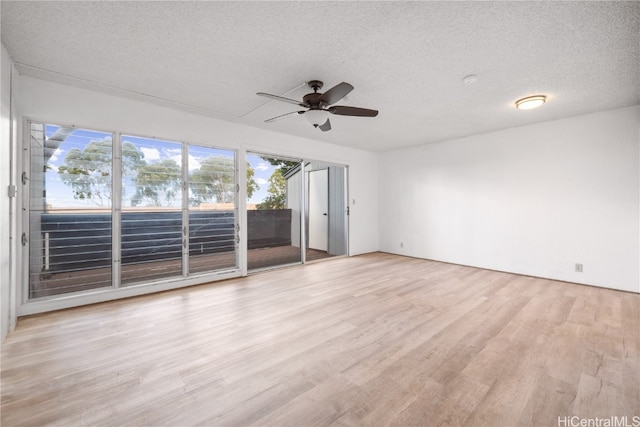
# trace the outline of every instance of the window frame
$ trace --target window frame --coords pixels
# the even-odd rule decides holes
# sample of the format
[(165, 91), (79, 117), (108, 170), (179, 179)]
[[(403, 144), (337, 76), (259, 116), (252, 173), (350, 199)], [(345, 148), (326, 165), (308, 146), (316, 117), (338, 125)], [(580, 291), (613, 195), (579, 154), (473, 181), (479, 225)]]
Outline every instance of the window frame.
[[(57, 295), (29, 298), (29, 242), (22, 246), (16, 261), (19, 281), (17, 288), (17, 315), (22, 316), (157, 292), (239, 277), (246, 275), (246, 236), (243, 232), (243, 218), (246, 225), (246, 203), (242, 203), (246, 197), (246, 167), (240, 159), (246, 156), (244, 150), (222, 145), (210, 146), (181, 140), (171, 141), (182, 144), (182, 218), (188, 215), (188, 204), (185, 210), (185, 200), (188, 201), (188, 155), (189, 145), (229, 151), (234, 153), (234, 177), (236, 185), (236, 201), (234, 207), (236, 235), (240, 237), (235, 246), (236, 266), (232, 268), (198, 273), (185, 277), (186, 270), (179, 276), (148, 281), (121, 286), (121, 244), (122, 186), (121, 151), (123, 135), (141, 138), (172, 140), (133, 132), (117, 131), (68, 123), (56, 120), (45, 120), (24, 116), (22, 126), (22, 134), (20, 138), (21, 156), (17, 163), (21, 166), (17, 176), (26, 176), (26, 183), (18, 182), (22, 193), (20, 199), (22, 213), (17, 221), (19, 242), (23, 235), (29, 236), (30, 197), (31, 155), (30, 140), (32, 123), (49, 124), (112, 134), (112, 194), (119, 196), (112, 198), (111, 214), (112, 222), (112, 283), (109, 287), (65, 293)], [(188, 263), (188, 257), (183, 256), (182, 263)]]

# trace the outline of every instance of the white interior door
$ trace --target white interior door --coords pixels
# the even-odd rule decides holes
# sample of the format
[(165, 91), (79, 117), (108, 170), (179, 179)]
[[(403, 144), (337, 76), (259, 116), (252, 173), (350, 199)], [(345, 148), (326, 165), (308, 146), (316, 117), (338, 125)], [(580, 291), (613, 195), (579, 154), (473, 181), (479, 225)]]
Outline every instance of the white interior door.
[(323, 251), (327, 251), (328, 247), (328, 169), (309, 172), (309, 243), (308, 245), (310, 249), (315, 249)]

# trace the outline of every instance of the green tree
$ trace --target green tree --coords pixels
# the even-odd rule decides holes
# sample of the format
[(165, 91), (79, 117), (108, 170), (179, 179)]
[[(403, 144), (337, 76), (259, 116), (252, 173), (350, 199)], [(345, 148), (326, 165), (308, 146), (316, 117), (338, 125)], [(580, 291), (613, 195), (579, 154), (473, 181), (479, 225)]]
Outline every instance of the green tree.
[(281, 170), (282, 175), (284, 176), (291, 170), (298, 166), (300, 163), (299, 161), (285, 160), (277, 158), (267, 157), (260, 157), (264, 160), (268, 162), (273, 166), (276, 166), (276, 168)]
[(298, 166), (301, 162), (269, 157), (260, 157), (264, 160), (277, 167), (269, 178), (269, 186), (267, 190), (268, 194), (261, 204), (256, 205), (256, 209), (285, 209), (287, 200), (287, 192), (285, 175), (290, 171)]
[(274, 170), (269, 179), (269, 186), (267, 190), (268, 195), (265, 198), (262, 203), (256, 205), (257, 209), (265, 210), (266, 209), (285, 209), (287, 200), (286, 181), (282, 169), (279, 168)]
[[(190, 176), (190, 187), (192, 195), (192, 202), (199, 203), (212, 201), (218, 203), (230, 203), (234, 201), (235, 189), (235, 165), (232, 158), (220, 156), (212, 156), (201, 161), (200, 168), (192, 172)], [(247, 162), (247, 194), (249, 198), (260, 188), (254, 178), (255, 172)]]
[(231, 158), (219, 156), (211, 156), (201, 161), (200, 168), (192, 172), (190, 176), (190, 187), (194, 202), (200, 203), (209, 201), (213, 201), (217, 203), (228, 203), (233, 201), (235, 192), (234, 184), (235, 168), (234, 162)]
[(164, 203), (171, 205), (181, 190), (181, 168), (174, 159), (164, 159), (156, 163), (143, 165), (139, 169), (135, 180), (136, 188), (136, 192), (131, 201), (132, 206), (136, 206), (147, 200), (154, 206), (163, 206)]
[[(166, 158), (158, 162), (148, 163), (144, 160), (144, 155), (133, 143), (125, 141), (122, 146), (122, 164), (123, 176), (127, 178), (128, 185), (123, 183), (123, 197), (126, 190), (133, 187), (135, 192), (131, 199), (132, 206), (139, 206), (146, 202), (153, 206), (171, 205), (180, 193), (182, 180), (181, 173), (181, 166), (174, 160)], [(92, 141), (83, 149), (70, 149), (58, 171), (61, 181), (73, 189), (74, 199), (91, 200), (100, 206), (109, 205), (112, 196), (111, 185), (112, 176), (111, 171), (113, 159), (111, 137), (96, 141)], [(190, 187), (192, 195), (192, 202), (199, 203), (210, 201), (221, 203), (228, 203), (234, 201), (235, 191), (235, 165), (232, 158), (220, 156), (213, 156), (202, 160), (200, 168), (190, 174)], [(255, 172), (247, 162), (247, 195), (250, 197), (260, 188), (254, 178)]]
[(122, 169), (124, 175), (134, 174), (140, 166), (145, 165), (144, 154), (140, 151), (137, 148), (133, 143), (126, 141), (122, 143)]
[(255, 171), (250, 165), (248, 161), (247, 163), (247, 199), (250, 199), (256, 191), (260, 188), (254, 177), (255, 173)]
[[(112, 190), (111, 186), (113, 157), (112, 150), (112, 139), (108, 137), (103, 139), (92, 141), (82, 150), (75, 148), (68, 152), (62, 165), (58, 167), (58, 173), (62, 182), (72, 188), (74, 199), (85, 200), (91, 200), (99, 206), (109, 205), (112, 197)], [(145, 163), (142, 155), (132, 143), (124, 142), (122, 152), (122, 167), (124, 173), (132, 173)]]

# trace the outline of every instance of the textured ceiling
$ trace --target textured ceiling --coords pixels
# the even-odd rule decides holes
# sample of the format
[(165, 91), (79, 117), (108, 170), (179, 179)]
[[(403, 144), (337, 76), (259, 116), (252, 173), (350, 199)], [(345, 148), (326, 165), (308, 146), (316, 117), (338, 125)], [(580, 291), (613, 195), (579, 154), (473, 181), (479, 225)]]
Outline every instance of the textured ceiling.
[[(1, 2), (2, 41), (21, 74), (165, 105), (244, 124), (353, 147), (381, 151), (640, 103), (640, 2), (133, 2)], [(311, 126), (297, 114), (267, 125), (265, 119), (297, 109), (293, 106), (254, 95), (260, 91), (298, 99), (309, 91), (304, 82), (313, 79), (324, 80), (326, 89), (344, 80), (356, 87), (340, 104), (379, 109), (377, 118), (331, 116), (333, 130), (323, 133)], [(538, 110), (518, 111), (512, 105), (520, 97), (540, 93), (549, 96), (549, 102)], [(462, 83), (469, 73), (479, 76), (474, 84)]]

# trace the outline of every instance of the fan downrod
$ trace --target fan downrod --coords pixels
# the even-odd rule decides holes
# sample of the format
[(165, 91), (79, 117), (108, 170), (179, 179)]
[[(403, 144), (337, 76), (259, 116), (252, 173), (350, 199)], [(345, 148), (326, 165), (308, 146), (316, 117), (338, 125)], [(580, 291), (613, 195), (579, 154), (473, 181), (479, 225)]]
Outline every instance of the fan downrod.
[(311, 80), (307, 83), (310, 88), (316, 93), (323, 87), (323, 82), (318, 80)]

